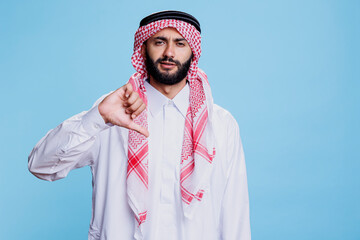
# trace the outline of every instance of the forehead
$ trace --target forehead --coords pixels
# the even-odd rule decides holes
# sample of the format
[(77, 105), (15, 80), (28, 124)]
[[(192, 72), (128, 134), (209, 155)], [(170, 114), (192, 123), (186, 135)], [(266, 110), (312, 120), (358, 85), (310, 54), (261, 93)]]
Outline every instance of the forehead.
[(151, 37), (149, 38), (161, 37), (170, 38), (168, 39), (173, 38), (185, 38), (174, 28), (172, 28), (168, 27), (170, 28), (165, 28), (156, 33)]

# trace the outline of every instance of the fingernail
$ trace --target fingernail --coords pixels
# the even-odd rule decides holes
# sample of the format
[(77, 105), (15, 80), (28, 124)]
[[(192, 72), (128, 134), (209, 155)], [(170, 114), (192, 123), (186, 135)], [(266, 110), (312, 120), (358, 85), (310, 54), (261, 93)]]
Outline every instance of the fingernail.
[(133, 120), (136, 116), (134, 113), (132, 116), (132, 118)]

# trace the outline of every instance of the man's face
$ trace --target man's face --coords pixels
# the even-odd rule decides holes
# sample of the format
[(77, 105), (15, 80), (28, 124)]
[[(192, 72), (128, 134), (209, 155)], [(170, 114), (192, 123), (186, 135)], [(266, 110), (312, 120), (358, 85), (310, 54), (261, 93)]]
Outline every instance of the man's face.
[(176, 29), (172, 28), (165, 28), (147, 40), (146, 44), (142, 47), (142, 53), (145, 58), (147, 70), (150, 76), (157, 82), (168, 85), (173, 85), (180, 82), (185, 79), (191, 63), (192, 55), (191, 49), (188, 43)]

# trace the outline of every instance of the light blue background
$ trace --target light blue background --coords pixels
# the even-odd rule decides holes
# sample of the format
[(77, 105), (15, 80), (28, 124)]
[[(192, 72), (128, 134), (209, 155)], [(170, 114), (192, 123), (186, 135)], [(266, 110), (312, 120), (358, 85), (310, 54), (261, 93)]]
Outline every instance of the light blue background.
[(359, 105), (360, 55), (360, 1), (291, 0), (223, 1), (106, 1), (15, 1), (0, 0), (0, 77), (1, 83), (0, 154), (1, 158), (0, 177), (0, 238), (5, 240), (60, 239), (86, 239), (91, 213), (91, 176), (89, 168), (72, 171), (67, 178), (52, 183), (39, 180), (27, 171), (27, 157), (32, 148), (41, 137), (68, 117), (89, 108), (98, 97), (123, 85), (134, 71), (130, 62), (134, 34), (142, 17), (159, 10), (174, 9), (186, 11), (196, 16), (202, 24), (203, 50), (200, 66), (208, 75), (213, 91), (215, 102), (231, 111), (239, 123), (246, 156), (251, 208), (251, 223), (253, 240), (277, 240), (332, 239), (350, 240), (360, 239), (360, 153), (360, 109)]

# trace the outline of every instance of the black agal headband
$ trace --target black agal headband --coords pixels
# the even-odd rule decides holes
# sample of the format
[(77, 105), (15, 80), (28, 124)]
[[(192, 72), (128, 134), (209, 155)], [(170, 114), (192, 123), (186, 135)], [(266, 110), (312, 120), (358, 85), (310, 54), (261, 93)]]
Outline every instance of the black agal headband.
[(142, 19), (140, 23), (140, 27), (144, 26), (152, 22), (160, 20), (168, 19), (172, 19), (179, 20), (189, 23), (195, 27), (200, 33), (201, 31), (200, 24), (198, 20), (196, 18), (189, 14), (184, 12), (178, 11), (168, 10), (170, 11), (163, 11), (155, 13), (152, 14)]

